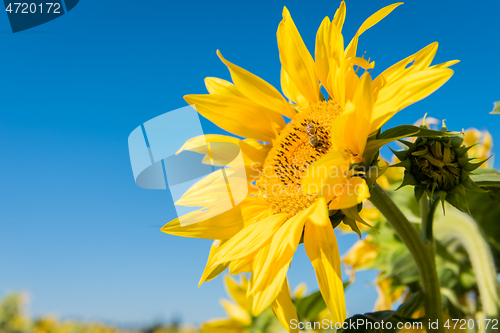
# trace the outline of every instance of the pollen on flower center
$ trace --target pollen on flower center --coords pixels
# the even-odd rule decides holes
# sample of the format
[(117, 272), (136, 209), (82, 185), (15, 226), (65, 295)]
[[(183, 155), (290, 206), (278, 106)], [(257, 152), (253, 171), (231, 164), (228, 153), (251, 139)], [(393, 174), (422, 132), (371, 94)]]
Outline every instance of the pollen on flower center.
[(305, 173), (308, 166), (328, 152), (331, 146), (330, 137), (331, 121), (343, 111), (335, 101), (322, 101), (310, 106), (308, 110), (298, 113), (295, 117), (282, 131), (274, 142), (273, 146), (265, 160), (262, 174), (256, 183), (260, 190), (257, 197), (272, 204), (277, 212), (295, 214), (308, 207), (316, 200), (317, 195), (303, 193), (301, 180)]

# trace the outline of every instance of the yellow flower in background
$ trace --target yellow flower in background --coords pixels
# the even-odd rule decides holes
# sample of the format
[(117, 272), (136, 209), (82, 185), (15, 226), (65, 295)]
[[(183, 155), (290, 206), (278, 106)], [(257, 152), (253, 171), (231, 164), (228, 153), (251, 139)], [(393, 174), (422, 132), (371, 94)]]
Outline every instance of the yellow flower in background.
[(301, 284), (297, 285), (292, 294), (292, 297), (295, 299), (300, 299), (305, 297), (307, 292), (307, 284), (303, 283), (299, 283)]
[(227, 293), (232, 299), (234, 302), (223, 299), (220, 301), (229, 317), (226, 319), (215, 319), (202, 324), (201, 329), (201, 333), (246, 333), (251, 323), (251, 298), (247, 297), (248, 281), (245, 275), (241, 275), (239, 283), (234, 280), (229, 276), (225, 276), (225, 285)]
[(342, 261), (346, 267), (346, 271), (349, 277), (351, 284), (355, 279), (355, 271), (362, 269), (365, 265), (369, 263), (376, 257), (379, 250), (379, 246), (372, 241), (372, 237), (369, 235), (363, 239), (356, 242), (345, 254), (342, 259)]
[[(280, 58), (282, 66), (281, 77), (282, 90), (288, 101), (270, 84), (219, 56), (229, 69), (234, 83), (215, 78), (207, 78), (205, 82), (210, 95), (185, 95), (186, 102), (195, 106), (198, 112), (228, 132), (247, 138), (243, 140), (221, 135), (210, 135), (190, 139), (180, 150), (191, 150), (206, 154), (205, 162), (223, 160), (225, 155), (224, 142), (240, 146), (247, 172), (252, 171), (244, 185), (249, 195), (236, 207), (219, 215), (199, 221), (216, 204), (219, 193), (227, 193), (228, 186), (220, 175), (210, 175), (191, 187), (176, 204), (203, 208), (181, 217), (198, 223), (183, 225), (176, 219), (163, 227), (161, 231), (175, 235), (214, 240), (200, 284), (214, 278), (228, 267), (231, 274), (252, 273), (247, 292), (252, 301), (252, 314), (257, 315), (270, 306), (288, 331), (290, 320), (298, 318), (291, 300), (286, 274), (297, 247), (302, 238), (308, 256), (315, 270), (320, 290), (334, 321), (344, 322), (346, 315), (339, 251), (327, 209), (348, 211), (369, 197), (369, 189), (364, 179), (351, 169), (351, 164), (363, 161), (367, 138), (401, 109), (431, 94), (449, 79), (453, 73), (448, 67), (457, 61), (430, 66), (437, 49), (436, 42), (389, 68), (372, 81), (369, 71), (375, 64), (356, 56), (359, 36), (386, 16), (401, 3), (385, 7), (368, 18), (345, 49), (342, 31), (346, 9), (343, 1), (332, 19), (324, 18), (316, 37), (315, 61), (308, 51), (287, 9), (283, 10), (283, 19), (279, 25), (277, 35)], [(329, 95), (326, 101), (320, 91), (320, 80)], [(360, 67), (366, 71), (360, 78), (357, 73)], [(200, 142), (207, 142), (209, 148), (200, 148)], [(322, 175), (321, 168), (329, 171)], [(287, 124), (282, 117), (290, 118)]]
[(0, 332), (6, 331), (9, 332), (23, 332), (30, 326), (30, 322), (28, 318), (26, 318), (24, 311), (24, 306), (28, 299), (28, 294), (24, 293), (25, 294), (13, 294), (7, 295), (4, 299), (0, 300)]
[[(464, 144), (468, 147), (473, 146), (468, 152), (468, 156), (480, 160), (485, 160), (491, 157), (493, 150), (493, 139), (490, 133), (486, 130), (480, 131), (474, 128), (470, 128), (465, 131)], [(494, 162), (492, 158), (480, 166), (480, 168), (489, 168), (493, 167)]]
[(392, 304), (402, 297), (407, 288), (404, 286), (399, 285), (395, 286), (392, 285), (392, 279), (390, 278), (380, 279), (380, 275), (376, 284), (376, 288), (378, 295), (373, 311), (377, 311), (392, 310)]

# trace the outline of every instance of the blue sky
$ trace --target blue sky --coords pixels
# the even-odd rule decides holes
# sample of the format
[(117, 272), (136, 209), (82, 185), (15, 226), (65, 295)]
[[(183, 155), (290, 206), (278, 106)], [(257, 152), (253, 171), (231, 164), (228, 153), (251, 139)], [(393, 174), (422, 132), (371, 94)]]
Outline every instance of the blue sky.
[[(221, 278), (197, 288), (197, 283), (204, 266), (210, 242), (169, 236), (158, 229), (176, 215), (167, 191), (144, 190), (135, 185), (128, 155), (127, 138), (132, 130), (146, 121), (168, 111), (185, 106), (183, 94), (205, 93), (203, 79), (209, 75), (229, 79), (229, 73), (216, 55), (216, 48), (229, 60), (251, 71), (279, 88), (279, 65), (276, 31), (284, 4), (288, 7), (309, 49), (313, 50), (316, 31), (325, 15), (332, 17), (339, 3), (334, 1), (256, 1), (240, 3), (232, 1), (191, 1), (107, 2), (88, 0), (81, 2), (68, 14), (39, 27), (16, 34), (11, 33), (6, 14), (0, 15), (0, 58), (2, 62), (0, 136), (1, 165), (0, 218), (0, 296), (10, 291), (26, 290), (31, 294), (30, 312), (35, 315), (50, 313), (64, 317), (103, 320), (122, 324), (145, 323), (180, 316), (184, 321), (195, 323), (224, 314), (217, 301), (224, 293)], [(376, 61), (375, 74), (434, 41), (441, 42), (435, 63), (459, 58), (453, 78), (434, 95), (398, 114), (388, 125), (412, 123), (425, 114), (447, 120), (448, 128), (456, 130), (471, 127), (490, 130), (495, 140), (500, 143), (500, 116), (489, 115), (494, 101), (500, 100), (499, 67), (488, 63), (490, 56), (495, 60), (500, 52), (498, 20), (499, 1), (487, 0), (473, 6), (467, 1), (420, 1), (412, 0), (399, 7), (388, 17), (361, 37), (359, 49)], [(343, 33), (349, 40), (366, 17), (391, 2), (385, 1), (347, 1), (347, 17)], [(373, 277), (371, 273), (358, 276), (359, 289), (347, 291), (348, 311), (370, 311), (376, 296), (373, 288), (365, 288)], [(314, 274), (301, 248), (291, 266), (290, 277), (292, 287), (303, 280), (316, 290)], [(353, 235), (339, 237), (341, 250), (345, 251), (356, 240)], [(220, 130), (205, 124), (214, 134)]]

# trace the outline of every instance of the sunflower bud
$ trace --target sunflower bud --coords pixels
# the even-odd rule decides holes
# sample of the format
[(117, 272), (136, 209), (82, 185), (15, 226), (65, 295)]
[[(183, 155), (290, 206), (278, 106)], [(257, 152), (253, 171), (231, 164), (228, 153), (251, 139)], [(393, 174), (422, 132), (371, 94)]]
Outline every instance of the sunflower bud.
[[(478, 191), (482, 191), (469, 177), (470, 173), (482, 165), (487, 160), (477, 163), (469, 162), (475, 158), (468, 158), (468, 151), (474, 146), (466, 147), (463, 143), (463, 135), (449, 137), (419, 137), (415, 142), (399, 141), (409, 148), (403, 151), (393, 151), (401, 162), (393, 166), (405, 167), (404, 179), (400, 187), (411, 185), (415, 186), (415, 196), (418, 202), (425, 192), (433, 201), (435, 194), (444, 203), (444, 199), (463, 212), (468, 212), (466, 200), (466, 190)], [(446, 131), (445, 126), (441, 131)]]

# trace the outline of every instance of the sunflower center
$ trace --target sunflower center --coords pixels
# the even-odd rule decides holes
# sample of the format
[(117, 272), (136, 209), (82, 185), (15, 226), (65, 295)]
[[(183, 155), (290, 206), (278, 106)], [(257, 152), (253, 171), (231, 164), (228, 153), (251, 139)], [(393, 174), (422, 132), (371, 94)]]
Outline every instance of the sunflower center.
[(328, 152), (330, 148), (330, 132), (332, 120), (343, 111), (335, 101), (323, 101), (311, 105), (309, 109), (301, 112), (286, 126), (273, 143), (273, 147), (270, 151), (264, 163), (262, 175), (258, 179), (256, 183), (260, 190), (257, 196), (273, 205), (276, 213), (284, 213), (295, 214), (308, 207), (316, 200), (317, 194), (305, 194), (301, 187), (301, 181), (308, 166)]

